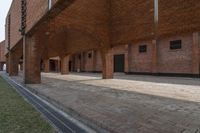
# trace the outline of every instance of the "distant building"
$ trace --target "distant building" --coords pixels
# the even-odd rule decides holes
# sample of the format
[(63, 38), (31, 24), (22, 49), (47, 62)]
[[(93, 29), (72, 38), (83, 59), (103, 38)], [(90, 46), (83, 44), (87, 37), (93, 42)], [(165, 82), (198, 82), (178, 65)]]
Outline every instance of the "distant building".
[(5, 69), (6, 64), (5, 51), (5, 41), (1, 41), (3, 42), (0, 42), (0, 71), (6, 70)]

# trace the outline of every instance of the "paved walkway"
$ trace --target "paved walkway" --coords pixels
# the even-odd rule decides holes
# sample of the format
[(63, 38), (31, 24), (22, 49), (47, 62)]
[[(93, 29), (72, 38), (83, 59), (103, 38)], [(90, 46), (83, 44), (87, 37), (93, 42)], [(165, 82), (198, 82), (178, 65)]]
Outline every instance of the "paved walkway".
[[(50, 74), (42, 74), (42, 84), (38, 85), (27, 85), (39, 93), (48, 97), (62, 104), (66, 108), (75, 111), (83, 117), (86, 118), (95, 123), (114, 133), (200, 133), (200, 79), (184, 78), (158, 77), (150, 76), (143, 76), (125, 75), (119, 74), (115, 75), (115, 79), (106, 80), (102, 80), (100, 74), (74, 74), (62, 76), (58, 74), (48, 73)], [(23, 82), (21, 76), (11, 78), (19, 82)]]

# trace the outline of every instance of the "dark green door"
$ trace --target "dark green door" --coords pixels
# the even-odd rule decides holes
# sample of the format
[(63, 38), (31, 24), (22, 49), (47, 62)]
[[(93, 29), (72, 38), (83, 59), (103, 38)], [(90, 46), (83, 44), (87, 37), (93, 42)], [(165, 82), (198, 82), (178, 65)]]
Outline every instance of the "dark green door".
[(114, 55), (114, 72), (124, 72), (124, 65), (125, 63), (124, 58), (124, 54), (119, 54), (121, 55)]

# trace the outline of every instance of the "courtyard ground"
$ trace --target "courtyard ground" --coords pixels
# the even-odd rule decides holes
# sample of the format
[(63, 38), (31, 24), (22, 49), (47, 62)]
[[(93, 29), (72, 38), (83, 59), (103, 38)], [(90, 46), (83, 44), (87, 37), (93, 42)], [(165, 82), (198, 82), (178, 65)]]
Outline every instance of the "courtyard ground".
[[(61, 75), (54, 73), (42, 73), (42, 84), (38, 85), (26, 85), (37, 93), (45, 97), (57, 103), (67, 111), (74, 112), (84, 119), (85, 119), (114, 133), (200, 133), (200, 79), (188, 78), (166, 77), (145, 76), (131, 75), (116, 74), (115, 79), (105, 80), (101, 79), (101, 74), (78, 73), (73, 73), (69, 75)], [(11, 77), (18, 82), (22, 84), (22, 76)]]
[(45, 121), (35, 109), (30, 105), (26, 102), (24, 100), (17, 92), (0, 77), (0, 133), (47, 133), (51, 133), (55, 132), (53, 128), (49, 125), (47, 121)]

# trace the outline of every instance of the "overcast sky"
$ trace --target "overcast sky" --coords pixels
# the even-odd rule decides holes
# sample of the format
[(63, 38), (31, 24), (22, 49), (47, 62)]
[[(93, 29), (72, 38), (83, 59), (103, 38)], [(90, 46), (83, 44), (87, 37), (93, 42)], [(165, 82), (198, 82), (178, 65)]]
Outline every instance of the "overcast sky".
[(5, 28), (4, 30), (5, 26), (5, 20), (6, 16), (11, 4), (12, 0), (1, 0), (0, 3), (0, 42), (5, 39)]

